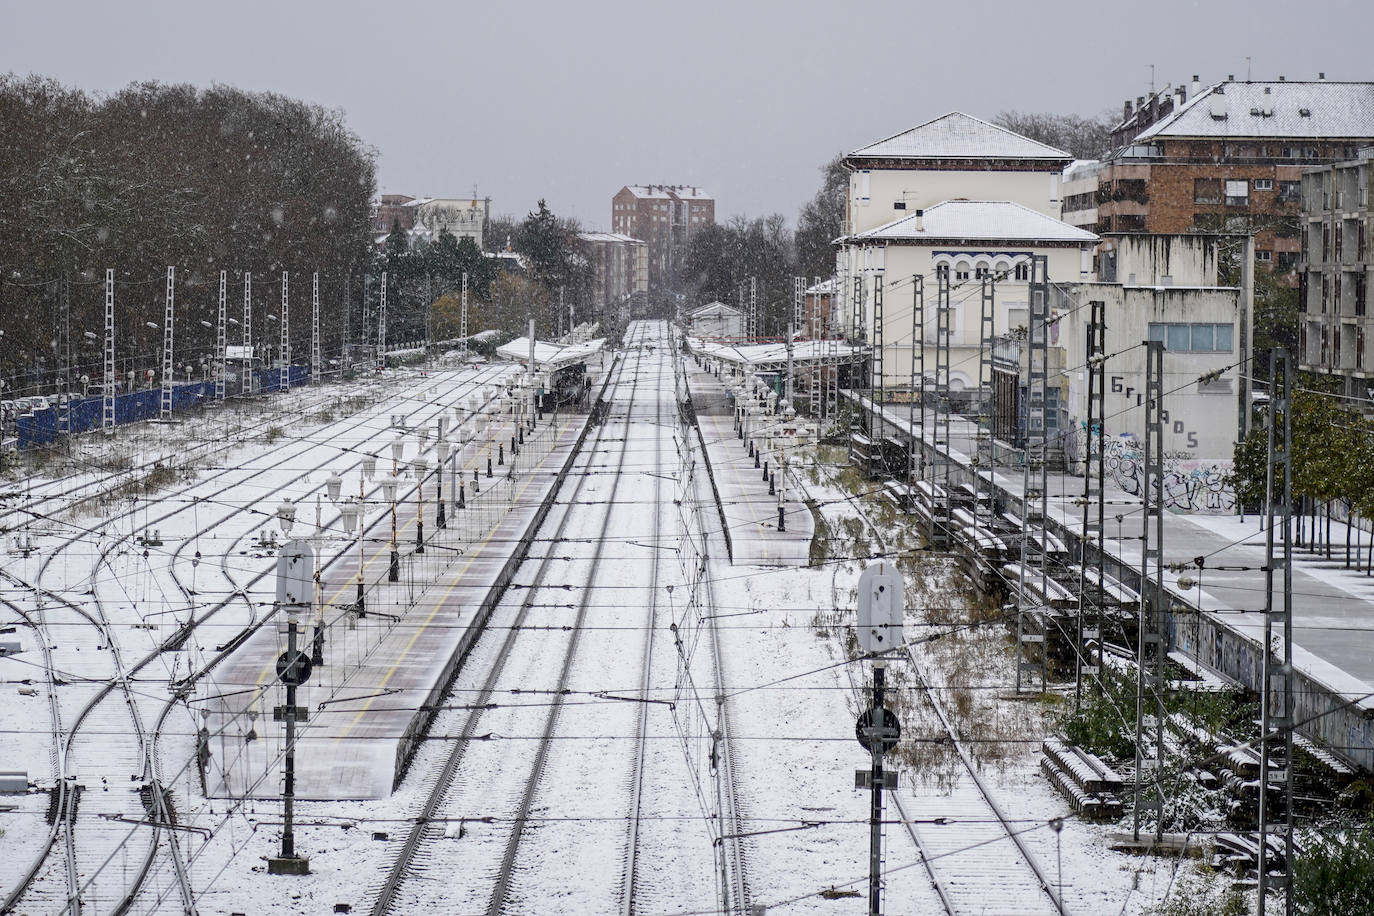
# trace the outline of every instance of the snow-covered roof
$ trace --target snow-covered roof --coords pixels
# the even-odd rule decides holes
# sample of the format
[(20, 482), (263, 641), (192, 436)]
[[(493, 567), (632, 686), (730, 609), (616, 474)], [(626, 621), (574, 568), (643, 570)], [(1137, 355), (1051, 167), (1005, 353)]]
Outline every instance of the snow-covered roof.
[(955, 111), (848, 153), (849, 158), (976, 159), (1062, 160), (1067, 163), (1072, 158), (1070, 154), (962, 112)]
[(1136, 137), (1136, 142), (1174, 137), (1374, 138), (1374, 82), (1319, 81), (1223, 81), (1200, 93), (1169, 116), (1153, 124)]
[(915, 213), (852, 237), (855, 241), (976, 239), (989, 240), (1092, 243), (1100, 240), (1097, 235), (1011, 201), (950, 200), (926, 209), (921, 216)]
[(827, 295), (833, 293), (835, 282), (834, 277), (809, 287), (805, 291), (805, 295)]
[(640, 240), (628, 235), (620, 233), (595, 231), (583, 232), (578, 234), (583, 241), (591, 242), (624, 243), (629, 243), (644, 244)]
[[(694, 352), (737, 365), (751, 367), (757, 371), (787, 365), (789, 357), (787, 345), (782, 342), (775, 342), (734, 346), (693, 337), (687, 337), (688, 346)], [(858, 353), (868, 353), (867, 347), (855, 347), (844, 341), (822, 340), (798, 340), (793, 342), (791, 357), (794, 367), (801, 364), (835, 358), (846, 359)]]
[(687, 318), (694, 319), (699, 317), (720, 316), (738, 317), (743, 314), (740, 310), (719, 301), (714, 301), (687, 313)]
[(696, 186), (674, 185), (629, 185), (625, 188), (638, 198), (651, 199), (708, 200), (713, 199), (711, 195), (704, 190)]
[[(564, 345), (549, 341), (536, 340), (534, 354), (537, 369), (553, 369), (583, 361), (603, 348), (604, 339), (599, 338), (582, 344)], [(528, 337), (518, 337), (497, 348), (497, 354), (505, 358), (525, 363), (530, 359), (530, 341)]]

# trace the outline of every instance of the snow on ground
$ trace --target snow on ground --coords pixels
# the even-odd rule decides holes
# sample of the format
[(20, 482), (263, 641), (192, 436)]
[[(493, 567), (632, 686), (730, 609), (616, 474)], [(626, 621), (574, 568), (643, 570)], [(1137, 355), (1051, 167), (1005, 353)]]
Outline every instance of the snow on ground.
[[(848, 660), (846, 645), (855, 583), (872, 542), (840, 488), (803, 468), (799, 474), (831, 533), (826, 561), (808, 568), (734, 566), (715, 558), (709, 564), (736, 758), (751, 900), (772, 912), (841, 914), (866, 912), (868, 792), (854, 789), (854, 771), (868, 767), (868, 757), (854, 739), (854, 717), (866, 701), (855, 688), (868, 682), (865, 666)], [(113, 522), (106, 536), (131, 535), (156, 526), (169, 546), (197, 538), (206, 559), (228, 552), (229, 561), (192, 564), (184, 550), (175, 564), (131, 550), (115, 555), (98, 591), (130, 659), (149, 652), (182, 614), (174, 573), (208, 602), (272, 563), (245, 546), (271, 516), (246, 521), (229, 510), (295, 482), (319, 486), (324, 472), (308, 472), (338, 450), (315, 432), (371, 404), (377, 417), (413, 410), (434, 382), (397, 372), (381, 381), (303, 390), (268, 402), (272, 415), (210, 410), (177, 427), (125, 429), (110, 444), (95, 436), (80, 440), (76, 475), (51, 484), (39, 473), (24, 486), (38, 497), (47, 489), (74, 492), (101, 474), (91, 466), (102, 450), (135, 467), (196, 453), (195, 465), (263, 470), (231, 497), (199, 492), (205, 498), (170, 507), (151, 499), (135, 516)], [(447, 749), (445, 741), (423, 744), (407, 778), (391, 798), (364, 802), (298, 803), (296, 845), (312, 859), (310, 877), (268, 876), (264, 859), (277, 853), (282, 808), (276, 802), (205, 800), (189, 761), (194, 757), (193, 719), (181, 718), (161, 746), (182, 823), (214, 830), (209, 839), (188, 831), (180, 840), (194, 857), (201, 913), (304, 913), (369, 907), (387, 857), (382, 852), (402, 834), (426, 787), (421, 778)], [(1055, 709), (1044, 703), (1004, 700), (1013, 672), (1004, 628), (995, 625), (919, 647), (920, 655), (969, 733), (1000, 738), (981, 746), (982, 769), (1077, 913), (1140, 913), (1165, 894), (1172, 863), (1113, 854), (1104, 845), (1109, 828), (1065, 818), (1062, 834), (1049, 829), (1068, 807), (1038, 774), (1038, 738), (1050, 727)], [(20, 625), (25, 654), (0, 661), (7, 703), (0, 704), (0, 726), (8, 735), (0, 769), (25, 766), (44, 784), (50, 784), (47, 693), (34, 634)], [(688, 788), (689, 773), (705, 771), (710, 740), (698, 733), (684, 737), (655, 706), (649, 732), (670, 750), (656, 752), (646, 788), (665, 817), (693, 818), (701, 813)], [(927, 558), (911, 567), (908, 639), (967, 618), (970, 601), (947, 562)], [(903, 830), (886, 829), (887, 913), (933, 912), (939, 906), (916, 850)], [(920, 817), (923, 801), (943, 796), (962, 776), (950, 753), (914, 743), (892, 758), (903, 767), (899, 796), (909, 817)], [(685, 860), (660, 859), (665, 884), (694, 888), (712, 864), (706, 836), (690, 825), (674, 831), (665, 819), (644, 834)], [(543, 883), (618, 879), (619, 862), (588, 863), (579, 854), (577, 832), (552, 832), (531, 849), (546, 871)], [(206, 633), (138, 686), (145, 718), (155, 718), (166, 696), (166, 683), (200, 661), (252, 611), (244, 606), (231, 624)], [(46, 832), (45, 794), (12, 799), (15, 810), (0, 816), (7, 848), (27, 848)], [(489, 877), (504, 833), (477, 822), (445, 841), (463, 847), (475, 885)], [(96, 555), (89, 545), (43, 584), (80, 596)], [(893, 666), (907, 735), (932, 734), (933, 721)], [(612, 810), (617, 799), (596, 799), (605, 783), (579, 781), (566, 771), (548, 791), (577, 793), (586, 810)], [(52, 546), (69, 525), (95, 525), (101, 517), (93, 512), (42, 528), (40, 546)], [(637, 687), (605, 668), (581, 673), (585, 685)], [(42, 555), (6, 558), (7, 569), (23, 578), (35, 576)], [(697, 904), (656, 893), (652, 912), (688, 911)], [(644, 569), (626, 554), (616, 581), (635, 583)], [(629, 492), (634, 504), (650, 498), (645, 474)], [(179, 905), (173, 884), (159, 879), (168, 912)], [(704, 638), (693, 670), (709, 685)], [(579, 759), (590, 769), (600, 748), (592, 741)], [(474, 753), (513, 753), (492, 743), (474, 745)], [(1234, 518), (1199, 520), (1237, 533)], [(663, 664), (673, 661), (666, 638), (654, 651)], [(23, 591), (5, 584), (4, 598), (29, 600)], [(698, 480), (695, 500), (709, 499), (709, 488)], [(530, 658), (529, 666), (552, 666), (555, 658)], [(309, 505), (301, 506), (301, 522), (314, 522)], [(273, 457), (289, 456), (284, 467), (270, 468)], [(618, 719), (607, 727), (621, 733), (630, 727)], [(860, 894), (827, 900), (826, 891)], [(79, 667), (75, 658), (58, 659), (59, 666)], [(607, 608), (607, 626), (621, 620)]]

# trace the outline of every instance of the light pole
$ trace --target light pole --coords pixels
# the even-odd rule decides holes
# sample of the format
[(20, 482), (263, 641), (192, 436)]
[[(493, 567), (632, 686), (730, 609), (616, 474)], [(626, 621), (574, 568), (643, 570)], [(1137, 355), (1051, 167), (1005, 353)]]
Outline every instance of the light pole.
[(355, 625), (356, 617), (361, 617), (364, 611), (363, 559), (362, 550), (362, 532), (359, 526), (361, 503), (350, 497), (341, 504), (339, 508), (343, 527), (346, 535), (354, 538), (354, 530), (358, 531), (356, 538), (359, 549), (356, 598), (353, 610), (354, 615), (350, 617), (350, 629)]
[(451, 488), (451, 498), (456, 500), (454, 507), (455, 511), (466, 507), (465, 486), (459, 471), (460, 459), (461, 454), (472, 440), (473, 432), (470, 425), (464, 423), (458, 430), (459, 443), (457, 452), (454, 456), (452, 465), (453, 481), (457, 485)]
[(436, 519), (436, 527), (444, 530), (447, 526), (445, 511), (445, 504), (442, 494), (442, 486), (443, 472), (451, 451), (451, 446), (447, 438), (438, 438), (435, 448), (437, 458), (436, 471), (436, 500), (437, 504)]
[(415, 553), (420, 554), (425, 553), (423, 511), (423, 485), (427, 472), (428, 461), (422, 455), (418, 455), (412, 462), (412, 469), (417, 482), (416, 492), (417, 502), (416, 531), (416, 546)]
[(397, 542), (397, 524), (396, 495), (398, 480), (394, 474), (380, 480), (385, 499), (390, 503), (391, 521), (390, 558), (388, 576), (388, 582), (399, 582), (400, 563)]

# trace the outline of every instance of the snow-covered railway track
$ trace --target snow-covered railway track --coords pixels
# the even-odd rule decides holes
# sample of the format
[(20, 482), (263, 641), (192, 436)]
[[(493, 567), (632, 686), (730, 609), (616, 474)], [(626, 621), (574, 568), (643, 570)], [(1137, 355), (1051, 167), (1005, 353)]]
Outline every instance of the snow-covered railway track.
[[(158, 898), (149, 912), (160, 912), (163, 902), (176, 901), (180, 913), (194, 913), (195, 906), (184, 859), (175, 827), (157, 752), (159, 734), (179, 698), (165, 700), (154, 733), (146, 730), (129, 681), (169, 650), (179, 649), (194, 630), (237, 599), (248, 605), (249, 629), (260, 625), (247, 590), (267, 576), (263, 571), (240, 587), (230, 570), (227, 551), (221, 558), (221, 570), (233, 588), (217, 603), (202, 605), (177, 573), (176, 562), (187, 544), (236, 515), (261, 512), (219, 498), (250, 480), (291, 464), (312, 447), (279, 450), (264, 467), (223, 468), (205, 480), (177, 488), (174, 501), (181, 504), (152, 520), (154, 524), (169, 520), (192, 505), (214, 506), (213, 520), (166, 555), (169, 578), (176, 588), (187, 619), (132, 667), (124, 665), (117, 629), (105, 615), (100, 578), (120, 581), (109, 559), (126, 541), (101, 539), (90, 573), (73, 580), (70, 569), (88, 565), (84, 557), (74, 558), (76, 566), (64, 560), (90, 533), (80, 531), (43, 556), (33, 583), (8, 573), (6, 577), (45, 609), (34, 621), (16, 604), (13, 609), (33, 626), (43, 647), (50, 687), (63, 686), (65, 701), (50, 688), (55, 783), (53, 827), (30, 864), (9, 889), (1, 911), (21, 901), (41, 901), (48, 912), (79, 913), (88, 904), (97, 912), (129, 912), (150, 875)], [(52, 567), (67, 576), (54, 586), (69, 594), (83, 583), (90, 598), (79, 605), (42, 584)], [(190, 686), (229, 653), (221, 650), (201, 671), (187, 671), (179, 684)], [(91, 690), (69, 728), (63, 728), (62, 706), (79, 706)], [(490, 369), (464, 383), (479, 391), (482, 382), (504, 370)], [(354, 418), (339, 423), (342, 433), (363, 428)], [(320, 463), (292, 477), (295, 482), (326, 467)], [(255, 527), (250, 523), (231, 542), (236, 547)], [(208, 497), (192, 491), (222, 481)], [(179, 762), (170, 769), (177, 775), (184, 774), (187, 763)], [(80, 672), (68, 681), (53, 674), (62, 671)], [(53, 851), (60, 847), (65, 868), (59, 868)], [(62, 654), (53, 651), (61, 634)]]
[[(978, 766), (931, 685), (923, 665), (908, 644), (900, 654), (943, 733), (936, 739), (948, 743), (958, 757), (965, 778), (958, 779), (947, 794), (922, 796), (917, 814), (913, 802), (894, 792), (890, 798), (900, 820), (902, 831), (915, 847), (947, 916), (977, 916), (992, 912), (1008, 916), (1045, 916), (1067, 913), (1061, 894), (1020, 835), (1022, 830), (1008, 818), (980, 774)], [(875, 542), (880, 556), (890, 553), (886, 541), (855, 496), (845, 497)], [(851, 688), (858, 694), (862, 689), (849, 670)], [(835, 608), (844, 606), (837, 592), (832, 597)], [(822, 468), (832, 487), (844, 489)], [(805, 481), (797, 480), (805, 491)]]
[[(133, 466), (107, 471), (79, 471), (42, 482), (21, 494), (17, 492), (10, 494), (17, 504), (0, 513), (0, 528), (18, 528), (31, 521), (39, 521), (82, 510), (90, 504), (109, 500), (117, 489), (147, 473), (168, 466), (170, 456), (160, 455)], [(236, 425), (234, 435), (238, 439), (252, 438), (265, 434), (273, 427), (296, 420), (304, 420), (328, 406), (335, 390), (332, 386), (296, 390), (296, 403), (288, 408), (262, 412), (250, 423)], [(222, 439), (208, 438), (178, 452), (171, 463), (178, 466), (187, 466), (219, 451), (224, 445)], [(263, 402), (258, 398), (243, 400), (232, 398), (228, 403), (237, 408), (247, 403), (257, 405)], [(132, 424), (119, 428), (122, 434), (140, 424)]]
[[(664, 769), (679, 759), (671, 742), (654, 741), (644, 693), (655, 653), (665, 651), (653, 638), (660, 561), (664, 525), (661, 482), (642, 481), (657, 474), (673, 431), (670, 375), (672, 354), (664, 325), (634, 326), (609, 381), (600, 423), (591, 430), (518, 578), (463, 666), (450, 696), (460, 707), (440, 714), (430, 733), (452, 742), (425, 779), (427, 795), (376, 897), (373, 914), (441, 909), (468, 912), (640, 912), (639, 897), (661, 878), (659, 861), (644, 862), (642, 817), (657, 818)], [(637, 540), (645, 561), (608, 555)], [(581, 851), (568, 859), (569, 842)]]

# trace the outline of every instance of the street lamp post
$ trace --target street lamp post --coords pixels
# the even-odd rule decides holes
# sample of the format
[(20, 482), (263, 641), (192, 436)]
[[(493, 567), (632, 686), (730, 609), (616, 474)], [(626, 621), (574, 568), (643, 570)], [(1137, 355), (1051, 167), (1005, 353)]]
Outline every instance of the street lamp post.
[(354, 538), (354, 530), (358, 531), (356, 538), (359, 548), (357, 580), (357, 591), (355, 603), (349, 622), (351, 630), (356, 624), (356, 618), (362, 616), (364, 612), (363, 557), (362, 552), (362, 532), (359, 527), (359, 518), (362, 504), (350, 498), (341, 504), (339, 508), (343, 527), (346, 535)]
[(427, 471), (428, 464), (423, 455), (419, 455), (412, 461), (412, 467), (417, 483), (416, 491), (417, 501), (416, 534), (416, 548), (415, 553), (420, 554), (425, 553), (423, 511), (423, 486)]
[(444, 530), (447, 526), (445, 510), (445, 504), (442, 494), (442, 484), (443, 474), (451, 449), (451, 445), (447, 439), (442, 437), (437, 440), (435, 448), (437, 460), (436, 469), (436, 500), (437, 504), (436, 519), (436, 527)]
[(388, 576), (388, 582), (398, 582), (400, 568), (399, 555), (397, 543), (397, 522), (396, 495), (398, 480), (396, 476), (392, 475), (382, 479), (381, 484), (385, 498), (390, 504), (391, 522), (390, 557)]

